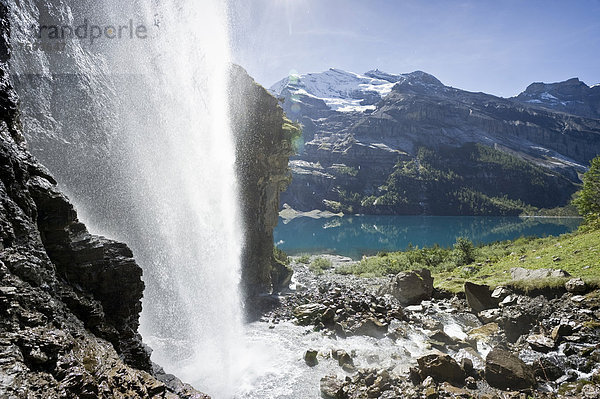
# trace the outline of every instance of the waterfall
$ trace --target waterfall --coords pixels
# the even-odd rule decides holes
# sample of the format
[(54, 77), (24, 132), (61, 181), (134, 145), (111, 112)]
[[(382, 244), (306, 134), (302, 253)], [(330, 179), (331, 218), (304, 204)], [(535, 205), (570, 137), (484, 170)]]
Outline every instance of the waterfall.
[[(152, 359), (171, 373), (218, 398), (232, 396), (239, 375), (237, 354), (242, 341), (241, 303), (238, 291), (241, 243), (234, 164), (234, 145), (228, 123), (227, 90), (229, 51), (226, 4), (218, 0), (179, 0), (166, 2), (140, 0), (129, 3), (118, 0), (9, 0), (14, 11), (12, 36), (13, 52), (12, 68), (22, 104), (24, 128), (32, 151), (48, 166), (81, 211), (80, 216), (92, 231), (125, 241), (144, 270), (145, 291), (140, 330), (144, 339), (154, 350)], [(53, 26), (75, 28), (87, 25), (87, 38), (75, 37), (60, 40), (49, 36)], [(30, 45), (36, 35), (42, 36), (43, 46)]]

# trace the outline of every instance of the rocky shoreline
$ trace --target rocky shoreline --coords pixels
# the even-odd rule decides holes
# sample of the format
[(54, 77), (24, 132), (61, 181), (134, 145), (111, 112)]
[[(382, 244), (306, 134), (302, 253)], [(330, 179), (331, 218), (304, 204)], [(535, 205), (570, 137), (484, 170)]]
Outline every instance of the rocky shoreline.
[(335, 274), (334, 267), (351, 262), (350, 258), (322, 255), (330, 260), (333, 267), (316, 275), (297, 257), (291, 259), (295, 274), (291, 290), (281, 295), (277, 306), (263, 316), (262, 321), (270, 323), (275, 330), (279, 323), (290, 321), (338, 340), (353, 336), (363, 336), (393, 341), (400, 347), (405, 339), (422, 340), (423, 350), (410, 353), (410, 364), (396, 364), (373, 359), (361, 359), (352, 351), (321, 348), (307, 348), (304, 357), (307, 367), (313, 367), (320, 362), (338, 362), (340, 372), (323, 376), (320, 383), (321, 396), (328, 398), (598, 398), (600, 392), (600, 292), (580, 285), (578, 279), (569, 280), (564, 289), (550, 289), (532, 294), (516, 292), (506, 287), (499, 287), (492, 291), (489, 287), (467, 283), (464, 294), (454, 295), (433, 288), (433, 280), (427, 270), (400, 273), (386, 278), (363, 278)]

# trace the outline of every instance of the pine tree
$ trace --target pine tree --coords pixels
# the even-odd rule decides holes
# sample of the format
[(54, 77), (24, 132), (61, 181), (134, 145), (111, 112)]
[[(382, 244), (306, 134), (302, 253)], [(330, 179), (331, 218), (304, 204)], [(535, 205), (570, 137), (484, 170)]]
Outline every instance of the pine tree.
[(600, 156), (598, 156), (591, 161), (589, 170), (583, 175), (583, 188), (576, 194), (576, 198), (573, 202), (578, 209), (579, 213), (584, 217), (586, 224), (596, 223), (600, 217)]

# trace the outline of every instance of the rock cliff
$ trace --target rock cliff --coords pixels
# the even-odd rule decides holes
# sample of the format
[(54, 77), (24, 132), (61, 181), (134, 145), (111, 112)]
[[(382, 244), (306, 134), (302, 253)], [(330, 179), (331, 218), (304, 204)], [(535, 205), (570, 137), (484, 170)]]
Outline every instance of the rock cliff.
[(291, 176), (288, 166), (289, 157), (293, 154), (293, 139), (300, 134), (299, 129), (286, 118), (276, 98), (255, 82), (241, 67), (233, 65), (231, 70), (230, 95), (231, 120), (236, 142), (236, 163), (240, 187), (241, 209), (244, 226), (245, 243), (242, 258), (243, 265), (242, 280), (246, 297), (252, 298), (259, 294), (278, 290), (288, 282), (292, 272), (273, 257), (273, 230), (278, 223), (279, 195), (291, 182)]

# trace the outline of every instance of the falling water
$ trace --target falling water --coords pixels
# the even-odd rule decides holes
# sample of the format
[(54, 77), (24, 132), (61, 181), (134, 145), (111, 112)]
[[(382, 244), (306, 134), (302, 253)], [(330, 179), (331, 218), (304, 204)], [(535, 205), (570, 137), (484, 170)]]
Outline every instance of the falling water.
[[(241, 238), (237, 205), (233, 142), (228, 124), (227, 87), (229, 52), (225, 3), (218, 0), (137, 1), (127, 4), (121, 0), (88, 1), (74, 0), (24, 0), (12, 5), (15, 10), (13, 36), (13, 70), (22, 102), (24, 127), (32, 149), (40, 159), (50, 167), (82, 212), (83, 218), (92, 230), (128, 242), (144, 272), (145, 290), (140, 328), (144, 339), (154, 350), (152, 359), (185, 381), (219, 398), (231, 396), (237, 384), (239, 362), (233, 357), (241, 340), (241, 309), (238, 291)], [(80, 26), (85, 22), (102, 26), (143, 26), (139, 36), (126, 30), (122, 38), (74, 39), (65, 41), (64, 48), (30, 48), (33, 27), (44, 25)]]

